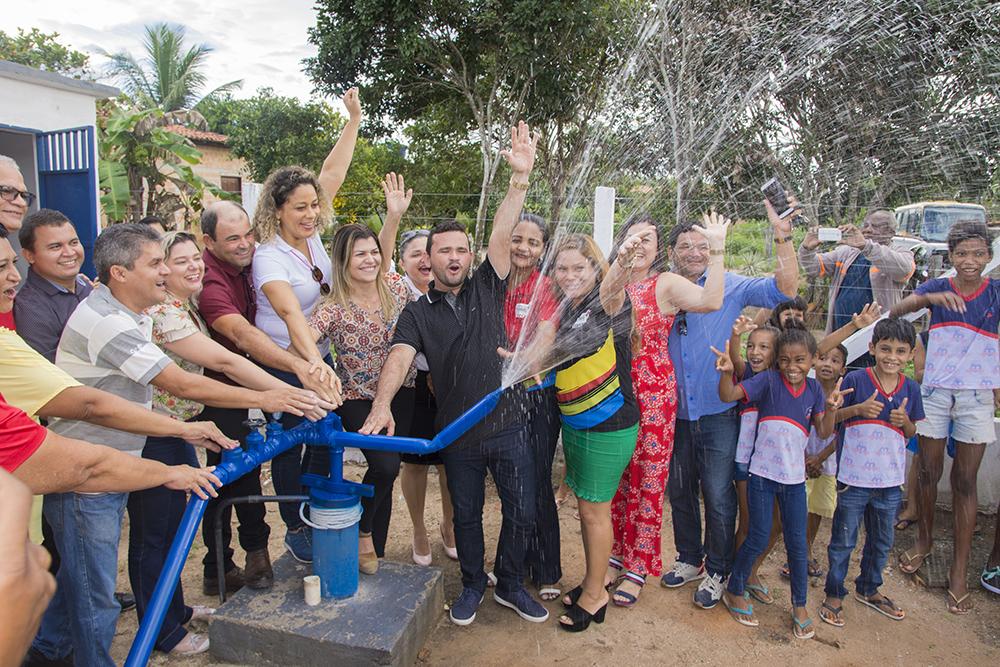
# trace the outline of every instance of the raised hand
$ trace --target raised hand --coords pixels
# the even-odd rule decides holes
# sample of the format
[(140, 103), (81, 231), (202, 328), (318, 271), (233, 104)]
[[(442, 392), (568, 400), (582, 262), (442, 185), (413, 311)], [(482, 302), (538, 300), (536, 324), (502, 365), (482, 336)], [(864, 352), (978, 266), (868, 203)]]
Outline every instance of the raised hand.
[(864, 329), (878, 320), (881, 315), (881, 306), (875, 301), (864, 306), (860, 312), (852, 315), (852, 321), (858, 330)]
[(869, 399), (858, 405), (858, 416), (868, 419), (875, 419), (880, 415), (885, 404), (877, 400), (879, 391), (875, 390)]
[(802, 241), (801, 246), (807, 250), (815, 250), (820, 244), (818, 233), (818, 226), (811, 226)]
[(734, 370), (734, 366), (730, 354), (730, 342), (727, 340), (724, 351), (720, 351), (713, 346), (710, 346), (711, 351), (717, 356), (715, 367), (718, 372), (723, 373), (732, 373)]
[(386, 201), (387, 217), (401, 218), (408, 209), (412, 199), (413, 191), (411, 187), (408, 191), (405, 187), (404, 177), (400, 174), (398, 175), (393, 172), (389, 172), (381, 183)]
[(839, 227), (842, 234), (841, 243), (860, 250), (864, 248), (867, 241), (862, 233), (860, 228), (854, 225), (846, 224)]
[(774, 209), (770, 202), (766, 198), (763, 202), (769, 220), (776, 237), (786, 237), (792, 235), (792, 227), (793, 221), (801, 215), (801, 210), (797, 198), (791, 193), (786, 191), (789, 204), (793, 209), (792, 213), (782, 219)]
[(350, 119), (360, 123), (362, 117), (362, 109), (359, 96), (359, 92), (357, 87), (353, 87), (348, 89), (342, 98), (342, 101), (348, 111)]
[(732, 221), (713, 210), (702, 215), (702, 226), (694, 225), (692, 229), (702, 234), (708, 241), (711, 250), (723, 250), (725, 246), (725, 238)]
[(910, 421), (906, 408), (908, 401), (908, 397), (903, 398), (903, 399), (898, 407), (890, 411), (889, 417), (890, 423), (898, 428), (902, 428), (908, 425)]
[(642, 231), (632, 235), (626, 238), (619, 248), (617, 255), (616, 260), (622, 267), (627, 269), (631, 268), (636, 254), (641, 248), (644, 240), (655, 236), (655, 229), (648, 227)]
[(738, 336), (751, 332), (758, 328), (758, 325), (751, 318), (741, 315), (734, 321), (731, 334)]
[(966, 312), (966, 303), (964, 299), (956, 293), (949, 291), (926, 293), (925, 297), (929, 304), (940, 306), (953, 311), (961, 313)]
[(536, 148), (540, 135), (537, 131), (531, 132), (528, 125), (524, 121), (520, 121), (517, 126), (511, 128), (511, 146), (509, 150), (503, 150), (499, 153), (508, 163), (515, 175), (527, 176), (532, 170), (535, 158)]
[(828, 410), (837, 410), (843, 405), (845, 396), (853, 392), (854, 388), (850, 388), (843, 390), (841, 388), (843, 378), (839, 378), (835, 387), (826, 398), (826, 405)]

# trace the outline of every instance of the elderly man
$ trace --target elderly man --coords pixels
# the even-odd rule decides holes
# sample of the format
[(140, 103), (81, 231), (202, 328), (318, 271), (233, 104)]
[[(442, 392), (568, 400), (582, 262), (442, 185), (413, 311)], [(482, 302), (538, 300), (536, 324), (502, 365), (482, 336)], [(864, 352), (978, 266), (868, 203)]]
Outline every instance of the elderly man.
[(902, 298), (902, 289), (915, 270), (913, 252), (891, 248), (890, 244), (895, 230), (895, 220), (891, 211), (880, 209), (867, 213), (860, 227), (849, 225), (841, 225), (842, 243), (829, 252), (816, 253), (819, 243), (817, 228), (811, 229), (804, 238), (798, 251), (799, 262), (809, 277), (830, 276), (829, 302), (826, 333), (851, 323), (853, 314), (859, 313), (864, 306), (875, 300), (885, 313)]
[[(774, 278), (750, 278), (726, 272), (723, 305), (719, 310), (707, 313), (679, 313), (669, 335), (668, 349), (676, 371), (678, 404), (674, 446), (667, 487), (672, 513), (674, 536), (678, 557), (672, 568), (661, 577), (662, 586), (674, 588), (702, 578), (692, 598), (696, 606), (709, 610), (721, 599), (724, 582), (732, 568), (737, 501), (734, 483), (736, 446), (739, 432), (740, 419), (736, 403), (720, 401), (714, 355), (709, 347), (724, 348), (733, 323), (746, 306), (773, 308), (782, 301), (796, 296), (798, 283), (798, 268), (791, 240), (791, 217), (780, 219), (769, 204), (765, 202), (776, 245), (777, 265)], [(669, 233), (667, 254), (675, 272), (697, 284), (704, 285), (710, 255), (708, 240), (688, 223), (679, 223)], [(705, 511), (703, 539), (699, 494), (704, 500)]]
[[(15, 160), (5, 155), (0, 155), (0, 224), (13, 234), (21, 228), (22, 221), (28, 209), (36, 198), (35, 194), (28, 192), (20, 169)], [(11, 239), (16, 253), (20, 250), (16, 240)]]

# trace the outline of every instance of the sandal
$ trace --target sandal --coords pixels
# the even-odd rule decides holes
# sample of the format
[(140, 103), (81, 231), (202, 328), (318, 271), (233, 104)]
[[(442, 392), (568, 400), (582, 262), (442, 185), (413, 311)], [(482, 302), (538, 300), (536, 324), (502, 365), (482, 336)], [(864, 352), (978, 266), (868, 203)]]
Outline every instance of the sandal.
[[(637, 603), (639, 594), (645, 582), (645, 576), (628, 571), (619, 581), (619, 587), (614, 591), (613, 600), (614, 605), (623, 608), (631, 608)], [(631, 583), (638, 586), (638, 591), (634, 594), (621, 590), (621, 586), (626, 583)]]
[(826, 574), (820, 567), (817, 559), (813, 558), (808, 563), (807, 568), (808, 576), (812, 578), (821, 578)]
[(798, 639), (805, 640), (812, 639), (815, 635), (815, 631), (812, 620), (808, 619), (801, 621), (795, 617), (793, 612), (792, 616), (793, 624), (793, 635)]
[[(587, 629), (592, 621), (599, 624), (603, 623), (608, 604), (606, 603), (593, 614), (584, 609), (577, 604), (570, 607), (559, 621), (560, 628), (569, 632), (580, 632)], [(570, 623), (563, 622), (563, 618), (569, 619)]]
[(894, 604), (887, 596), (883, 595), (878, 599), (872, 599), (871, 595), (868, 597), (855, 593), (855, 599), (859, 602), (875, 610), (886, 617), (896, 621), (900, 621), (904, 619), (906, 615), (904, 610)]
[(172, 648), (169, 652), (170, 655), (179, 656), (190, 656), (200, 654), (209, 650), (210, 646), (210, 642), (208, 637), (203, 635), (188, 632), (181, 641)]
[(558, 598), (561, 593), (561, 589), (557, 587), (557, 583), (552, 585), (540, 587), (538, 592), (539, 598), (543, 601), (552, 601)]
[(760, 584), (745, 584), (745, 590), (749, 592), (750, 596), (762, 604), (767, 605), (773, 604), (775, 600), (771, 594), (768, 587), (763, 583), (763, 579), (759, 578), (761, 582)]
[(192, 614), (189, 621), (197, 621), (206, 619), (214, 615), (217, 609), (211, 607), (200, 605), (191, 605)]
[(791, 578), (790, 569), (787, 562), (779, 569), (779, 574), (782, 578), (787, 579)]
[(961, 605), (970, 597), (970, 593), (968, 592), (960, 598), (956, 597), (952, 591), (948, 588), (948, 595), (950, 596), (951, 600), (948, 605), (949, 612), (956, 615), (965, 615), (971, 612), (974, 607), (962, 608)]
[(909, 551), (905, 551), (898, 559), (899, 570), (906, 574), (915, 574), (922, 566), (925, 561), (931, 556), (930, 552), (921, 554), (919, 553), (911, 555)]
[(911, 526), (917, 523), (917, 519), (899, 519), (894, 526), (895, 530), (900, 531), (905, 531)]
[(569, 609), (576, 605), (583, 591), (582, 585), (579, 585), (565, 594), (562, 599), (562, 603), (565, 608)]
[[(760, 622), (753, 617), (753, 604), (749, 603), (746, 609), (736, 607), (731, 605), (725, 592), (722, 597), (723, 602), (733, 618), (735, 620), (742, 625), (749, 627), (758, 627)], [(749, 595), (745, 592), (742, 599), (749, 601)]]
[(819, 611), (819, 615), (821, 620), (835, 627), (841, 628), (844, 627), (845, 623), (841, 616), (844, 606), (834, 607), (824, 600)]

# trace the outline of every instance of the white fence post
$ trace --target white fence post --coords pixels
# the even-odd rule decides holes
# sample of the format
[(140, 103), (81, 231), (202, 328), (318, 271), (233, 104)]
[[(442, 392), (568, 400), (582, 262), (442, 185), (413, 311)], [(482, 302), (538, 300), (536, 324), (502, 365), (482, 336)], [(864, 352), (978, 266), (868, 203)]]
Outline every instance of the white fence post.
[(598, 246), (607, 258), (611, 251), (613, 242), (615, 202), (615, 188), (600, 186), (595, 188), (594, 203), (594, 219), (593, 236)]

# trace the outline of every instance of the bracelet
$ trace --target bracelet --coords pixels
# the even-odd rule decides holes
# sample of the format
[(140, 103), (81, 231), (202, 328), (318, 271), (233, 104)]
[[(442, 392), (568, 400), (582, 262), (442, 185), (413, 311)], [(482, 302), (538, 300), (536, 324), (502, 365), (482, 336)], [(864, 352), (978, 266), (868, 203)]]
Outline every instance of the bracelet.
[(514, 177), (512, 177), (509, 184), (513, 188), (519, 190), (525, 191), (529, 188), (530, 182), (519, 182), (514, 180)]
[(709, 251), (709, 255), (712, 256), (722, 256), (726, 253), (724, 249), (713, 249)]
[(789, 236), (779, 237), (775, 237), (773, 241), (777, 244), (783, 244), (789, 242), (792, 238), (789, 234)]

